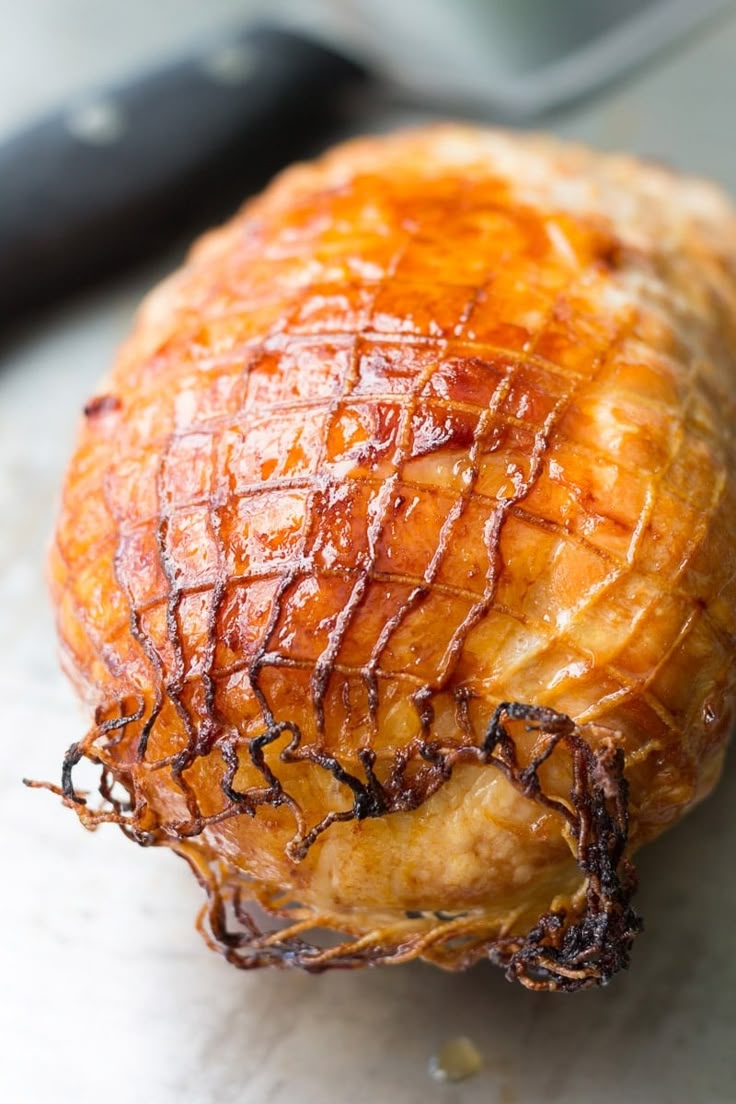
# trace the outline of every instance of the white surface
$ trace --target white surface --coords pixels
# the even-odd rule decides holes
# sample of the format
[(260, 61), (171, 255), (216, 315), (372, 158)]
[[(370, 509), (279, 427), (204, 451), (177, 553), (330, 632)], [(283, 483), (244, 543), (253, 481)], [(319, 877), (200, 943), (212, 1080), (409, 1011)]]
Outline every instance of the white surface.
[[(206, 950), (192, 929), (200, 894), (185, 866), (166, 852), (141, 852), (112, 829), (88, 836), (52, 796), (22, 788), (20, 776), (57, 777), (61, 756), (84, 724), (57, 669), (42, 577), (43, 553), (56, 489), (78, 411), (127, 328), (134, 302), (157, 274), (152, 269), (48, 319), (0, 351), (0, 805), (4, 907), (0, 915), (0, 1099), (5, 1104), (225, 1104), (491, 1102), (502, 1104), (725, 1104), (736, 1100), (736, 890), (734, 882), (736, 763), (715, 796), (641, 858), (639, 905), (648, 923), (629, 972), (605, 990), (559, 998), (534, 995), (508, 985), (489, 967), (456, 977), (420, 966), (318, 976), (238, 973)], [(129, 0), (124, 6), (91, 0), (0, 0), (0, 130), (66, 91), (147, 55), (235, 10), (233, 0)], [(614, 94), (556, 127), (601, 145), (635, 148), (719, 178), (736, 193), (736, 152), (731, 135), (731, 105), (736, 102), (736, 18)], [(437, 1043), (456, 1033), (472, 1037), (487, 1060), (484, 1073), (463, 1085), (439, 1086), (427, 1077), (427, 1061)]]

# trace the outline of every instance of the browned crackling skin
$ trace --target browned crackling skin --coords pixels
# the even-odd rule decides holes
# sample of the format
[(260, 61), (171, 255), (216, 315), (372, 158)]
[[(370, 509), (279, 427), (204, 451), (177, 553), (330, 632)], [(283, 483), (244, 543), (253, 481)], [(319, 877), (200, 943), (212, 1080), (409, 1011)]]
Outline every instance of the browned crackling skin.
[[(112, 820), (140, 845), (172, 845), (190, 864), (210, 898), (199, 924), (209, 943), (237, 967), (248, 969), (270, 965), (318, 970), (404, 962), (420, 955), (452, 969), (464, 969), (485, 957), (504, 968), (507, 977), (533, 989), (570, 991), (606, 983), (617, 971), (628, 966), (631, 945), (642, 924), (629, 902), (637, 884), (633, 867), (626, 857), (628, 788), (623, 772), (624, 754), (605, 739), (594, 751), (571, 719), (553, 710), (517, 703), (500, 703), (480, 744), (440, 747), (436, 742), (421, 740), (395, 758), (386, 783), (381, 783), (374, 772), (375, 754), (366, 748), (359, 756), (366, 780), (351, 773), (335, 758), (301, 745), (299, 727), (281, 724), (249, 741), (248, 754), (268, 785), (266, 789), (237, 792), (232, 784), (239, 765), (238, 754), (231, 745), (226, 753), (228, 770), (221, 784), (229, 803), (228, 815), (254, 814), (259, 804), (290, 805), (298, 816), (298, 805), (263, 759), (263, 748), (286, 733), (291, 738), (278, 757), (283, 764), (307, 760), (327, 771), (353, 794), (351, 810), (329, 814), (307, 833), (293, 839), (289, 851), (300, 862), (321, 833), (336, 821), (362, 820), (416, 809), (450, 779), (456, 763), (469, 762), (498, 770), (526, 798), (558, 813), (565, 820), (585, 883), (585, 900), (580, 915), (567, 917), (563, 911), (548, 911), (528, 933), (491, 939), (477, 936), (483, 920), (464, 913), (410, 932), (401, 924), (326, 948), (307, 941), (303, 935), (320, 926), (320, 917), (296, 905), (285, 907), (211, 854), (171, 842), (169, 833), (141, 828), (148, 812), (145, 804), (113, 797), (109, 771), (103, 767), (99, 787), (104, 807), (93, 811), (74, 787), (71, 773), (86, 752), (75, 743), (65, 755), (61, 787), (41, 784), (61, 796), (89, 829)], [(562, 744), (569, 750), (573, 765), (570, 804), (545, 795), (537, 772)], [(544, 736), (532, 760), (521, 763), (507, 722), (522, 722), (526, 731)], [(248, 897), (288, 921), (294, 907), (299, 915), (287, 927), (264, 932), (247, 909)], [(99, 726), (104, 736), (140, 717), (138, 713)], [(408, 762), (417, 758), (427, 765), (410, 780), (404, 776)], [(206, 820), (194, 810), (200, 832)]]
[[(321, 926), (350, 937), (340, 948), (301, 950), (288, 962), (393, 961), (416, 955), (451, 968), (490, 956), (531, 984), (570, 985), (606, 978), (625, 961), (636, 921), (629, 909), (629, 856), (706, 796), (718, 777), (736, 699), (736, 406), (736, 222), (729, 204), (710, 186), (537, 137), (443, 127), (349, 143), (312, 165), (296, 167), (196, 248), (186, 267), (147, 301), (130, 341), (88, 410), (65, 484), (49, 570), (65, 666), (96, 718), (92, 730), (68, 753), (60, 792), (88, 827), (114, 820), (138, 843), (169, 845), (195, 865), (214, 902), (205, 927), (232, 957), (252, 965), (284, 958), (277, 948)], [(102, 808), (91, 809), (71, 778), (81, 756), (102, 767)], [(282, 915), (290, 932), (265, 935), (242, 912), (248, 899)]]

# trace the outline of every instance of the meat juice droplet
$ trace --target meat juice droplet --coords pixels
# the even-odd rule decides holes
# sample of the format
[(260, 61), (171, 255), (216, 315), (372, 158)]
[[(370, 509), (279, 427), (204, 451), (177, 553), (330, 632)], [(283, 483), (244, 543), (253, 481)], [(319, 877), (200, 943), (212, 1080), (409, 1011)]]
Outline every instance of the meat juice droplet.
[(458, 1082), (469, 1078), (478, 1074), (483, 1069), (483, 1058), (472, 1040), (465, 1036), (461, 1036), (446, 1040), (429, 1060), (429, 1075), (438, 1082)]

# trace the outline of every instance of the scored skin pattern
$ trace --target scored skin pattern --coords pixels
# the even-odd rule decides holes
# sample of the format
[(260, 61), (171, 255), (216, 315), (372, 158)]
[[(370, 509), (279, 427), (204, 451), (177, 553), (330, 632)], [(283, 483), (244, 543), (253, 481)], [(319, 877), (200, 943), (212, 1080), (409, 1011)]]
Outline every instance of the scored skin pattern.
[[(485, 908), (498, 929), (535, 918), (557, 898), (568, 901), (580, 882), (558, 819), (465, 765), (417, 810), (347, 825), (351, 792), (306, 757), (282, 767), (274, 744), (264, 760), (291, 796), (274, 808), (264, 796), (264, 777), (242, 753), (249, 740), (278, 725), (297, 726), (302, 743), (360, 774), (359, 748), (375, 752), (378, 772), (420, 738), (476, 743), (501, 700), (551, 707), (613, 740), (626, 756), (633, 846), (650, 839), (714, 784), (732, 711), (735, 553), (732, 431), (736, 233), (730, 209), (714, 190), (653, 169), (548, 142), (436, 127), (418, 134), (351, 142), (315, 165), (293, 168), (234, 220), (199, 244), (187, 268), (153, 294), (113, 374), (91, 404), (66, 483), (50, 569), (66, 666), (98, 716), (86, 747), (136, 794), (136, 830), (196, 841), (266, 885), (289, 887), (357, 933), (371, 916), (405, 910)], [(568, 768), (549, 764), (547, 782), (564, 793)], [(251, 792), (255, 818), (228, 801), (229, 795)], [(317, 846), (309, 834), (330, 812)]]

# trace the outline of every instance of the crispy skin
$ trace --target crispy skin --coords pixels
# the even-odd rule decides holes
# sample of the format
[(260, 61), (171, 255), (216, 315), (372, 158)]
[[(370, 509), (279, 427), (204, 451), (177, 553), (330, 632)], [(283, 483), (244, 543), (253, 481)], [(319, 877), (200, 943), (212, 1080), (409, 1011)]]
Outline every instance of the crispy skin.
[[(87, 823), (116, 818), (140, 841), (171, 845), (190, 860), (211, 893), (209, 938), (242, 966), (274, 961), (315, 965), (423, 957), (455, 967), (489, 954), (528, 984), (555, 988), (604, 980), (625, 961), (637, 922), (627, 903), (633, 881), (624, 854), (661, 832), (713, 786), (722, 762), (734, 701), (736, 535), (733, 377), (736, 348), (736, 224), (727, 202), (708, 185), (546, 140), (448, 126), (348, 143), (314, 164), (292, 168), (227, 225), (198, 243), (187, 266), (150, 296), (113, 372), (88, 407), (65, 487), (49, 569), (66, 667), (96, 716), (88, 737), (68, 755), (63, 794)], [(71, 766), (82, 754), (103, 765), (103, 808), (93, 813), (72, 789)], [(287, 937), (263, 936), (241, 906), (248, 896), (292, 920)], [(341, 952), (305, 950), (300, 933), (318, 923), (354, 937)], [(113, 778), (131, 795), (127, 809), (108, 790)]]

